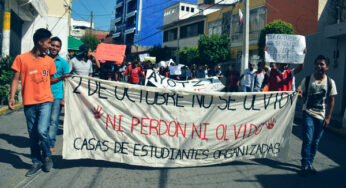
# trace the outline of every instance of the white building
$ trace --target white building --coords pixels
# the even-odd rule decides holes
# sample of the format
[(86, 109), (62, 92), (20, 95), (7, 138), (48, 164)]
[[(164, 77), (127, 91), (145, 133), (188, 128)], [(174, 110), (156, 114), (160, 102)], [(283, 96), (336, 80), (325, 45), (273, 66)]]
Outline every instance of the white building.
[(169, 47), (175, 49), (181, 49), (185, 47), (190, 47), (198, 45), (198, 41), (201, 35), (205, 34), (205, 29), (206, 15), (212, 13), (230, 5), (222, 4), (208, 4), (215, 2), (203, 1), (198, 1), (198, 4), (192, 4), (183, 2), (179, 2), (168, 7), (164, 9), (164, 25), (158, 28), (163, 31), (163, 46)]
[[(90, 28), (91, 23), (87, 21), (75, 20), (71, 18), (71, 36), (72, 36), (79, 39), (83, 36), (84, 36), (86, 32), (87, 32), (91, 29)], [(94, 29), (94, 23), (92, 26), (92, 29)]]
[[(24, 53), (31, 50), (34, 46), (33, 39), (33, 35), (36, 30), (40, 28), (45, 28), (51, 31), (54, 36), (58, 36), (62, 41), (62, 49), (60, 54), (65, 57), (67, 53), (68, 37), (68, 19), (70, 12), (68, 8), (71, 4), (71, 0), (23, 0), (19, 1), (15, 0), (11, 0), (11, 5), (10, 3), (11, 10), (10, 45), (10, 55), (14, 57), (19, 54)], [(1, 10), (0, 14), (3, 15), (4, 5), (3, 3), (0, 3)], [(3, 24), (3, 16), (0, 17), (1, 23), (0, 21), (1, 27)]]

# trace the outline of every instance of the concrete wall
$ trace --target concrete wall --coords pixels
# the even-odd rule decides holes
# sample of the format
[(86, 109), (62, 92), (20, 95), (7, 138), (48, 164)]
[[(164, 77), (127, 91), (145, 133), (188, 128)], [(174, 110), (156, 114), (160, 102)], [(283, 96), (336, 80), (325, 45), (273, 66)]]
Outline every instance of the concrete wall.
[(22, 46), (21, 53), (24, 53), (31, 50), (32, 49), (34, 45), (33, 40), (33, 36), (36, 30), (40, 28), (47, 28), (51, 31), (53, 36), (58, 36), (62, 41), (62, 48), (60, 54), (63, 58), (66, 58), (67, 53), (68, 35), (68, 19), (66, 18), (50, 17), (51, 16), (45, 17), (37, 16), (33, 22), (25, 22), (23, 23), (22, 34)]
[(172, 47), (178, 47), (178, 44), (179, 42), (179, 48), (182, 49), (185, 47), (191, 47), (196, 46), (198, 45), (198, 41), (200, 37), (201, 36), (194, 36), (196, 37), (191, 37), (178, 40), (180, 41), (177, 40), (165, 42), (164, 41), (163, 46)]
[(275, 0), (266, 0), (267, 14), (267, 23), (271, 22), (278, 19), (288, 22), (292, 24), (297, 34), (305, 35), (312, 34), (317, 32), (318, 16), (318, 1), (314, 0), (279, 0), (281, 1)]
[[(68, 8), (67, 10), (68, 4), (73, 0), (45, 0), (48, 7), (48, 16), (57, 17), (61, 17), (68, 18)], [(65, 7), (65, 3), (66, 1), (66, 5)]]

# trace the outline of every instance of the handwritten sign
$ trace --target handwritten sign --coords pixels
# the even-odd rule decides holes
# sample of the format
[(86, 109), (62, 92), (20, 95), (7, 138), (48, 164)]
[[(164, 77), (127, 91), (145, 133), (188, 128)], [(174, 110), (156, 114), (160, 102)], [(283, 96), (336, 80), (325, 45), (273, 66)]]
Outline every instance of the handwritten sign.
[(99, 60), (108, 61), (114, 61), (117, 63), (122, 63), (124, 60), (125, 55), (126, 45), (119, 45), (102, 43), (97, 46), (97, 47), (95, 55)]
[(176, 80), (164, 77), (158, 73), (153, 72), (152, 70), (148, 70), (146, 76), (146, 83), (150, 82), (154, 85), (159, 88), (172, 89), (184, 90), (193, 91), (214, 92), (220, 91), (225, 87), (220, 80), (216, 77), (203, 78), (199, 79), (185, 80)]
[(297, 94), (293, 92), (239, 93), (224, 93), (196, 92), (172, 90), (113, 82), (80, 76), (70, 78), (64, 83), (65, 101), (65, 111), (63, 143), (63, 159), (82, 159), (86, 158), (111, 161), (135, 165), (155, 167), (177, 167), (200, 166), (225, 163), (235, 160), (259, 158), (265, 158), (284, 159), (288, 154), (288, 148), (297, 98)]
[(306, 47), (305, 37), (300, 35), (275, 34), (267, 34), (266, 37), (266, 46), (267, 48), (265, 52), (265, 61), (267, 62), (284, 63), (296, 64), (300, 64), (304, 62), (305, 55), (304, 50)]

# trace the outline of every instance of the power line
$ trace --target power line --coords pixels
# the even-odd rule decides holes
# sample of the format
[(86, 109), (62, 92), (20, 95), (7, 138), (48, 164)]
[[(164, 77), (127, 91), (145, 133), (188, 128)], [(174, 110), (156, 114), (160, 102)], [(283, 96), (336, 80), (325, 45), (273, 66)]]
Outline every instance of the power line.
[(58, 20), (52, 28), (51, 31), (53, 31), (53, 30), (60, 21), (65, 15), (70, 8), (69, 6), (65, 11), (64, 13)]
[(102, 1), (102, 0), (97, 1), (99, 2), (101, 7), (104, 9), (106, 9)]
[(91, 10), (84, 4), (83, 0), (81, 0), (79, 1), (84, 8), (89, 12), (91, 12)]
[(71, 10), (71, 11), (83, 20), (89, 22), (88, 19), (83, 18), (81, 15), (72, 9)]

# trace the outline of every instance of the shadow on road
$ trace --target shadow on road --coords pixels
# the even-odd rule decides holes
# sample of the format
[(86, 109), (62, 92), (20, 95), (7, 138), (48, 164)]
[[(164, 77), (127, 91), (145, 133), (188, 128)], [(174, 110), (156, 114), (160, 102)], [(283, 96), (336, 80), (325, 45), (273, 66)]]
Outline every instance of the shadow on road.
[(6, 163), (11, 164), (14, 168), (19, 169), (29, 169), (31, 166), (31, 164), (26, 163), (22, 161), (18, 155), (22, 155), (26, 157), (30, 157), (30, 156), (26, 154), (22, 154), (10, 151), (11, 150), (1, 149), (0, 147), (0, 162), (2, 163)]
[(0, 139), (2, 139), (6, 141), (7, 141), (8, 144), (11, 144), (17, 147), (21, 148), (25, 148), (30, 147), (30, 143), (29, 138), (21, 136), (14, 136), (6, 134), (0, 134)]

